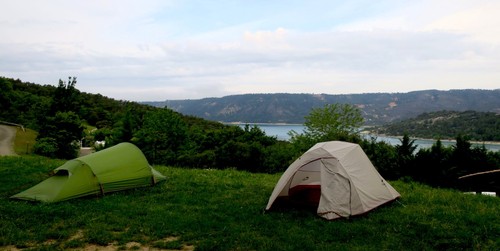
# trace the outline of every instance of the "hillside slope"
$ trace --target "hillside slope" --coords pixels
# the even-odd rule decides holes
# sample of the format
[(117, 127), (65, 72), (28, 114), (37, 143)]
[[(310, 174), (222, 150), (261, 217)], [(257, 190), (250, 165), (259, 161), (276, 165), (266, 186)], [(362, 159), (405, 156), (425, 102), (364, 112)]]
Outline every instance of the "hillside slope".
[(466, 89), (468, 90), (451, 90), (447, 91), (431, 90), (418, 91), (405, 93), (376, 93), (339, 95), (321, 94), (253, 94), (235, 95), (218, 98), (207, 98), (195, 100), (169, 100), (158, 102), (144, 102), (147, 104), (159, 107), (167, 107), (184, 114), (196, 116), (210, 120), (226, 122), (284, 123), (304, 123), (304, 116), (309, 114), (311, 108), (320, 107), (328, 103), (347, 103), (355, 105), (362, 110), (367, 125), (378, 125), (414, 117), (425, 112), (431, 112), (444, 110), (463, 111), (469, 110), (500, 113), (500, 89), (488, 90)]
[(466, 135), (473, 140), (482, 141), (500, 141), (500, 114), (488, 112), (464, 111), (465, 112), (443, 111), (438, 112), (424, 113), (414, 118), (407, 119), (379, 127), (375, 130), (378, 134), (397, 135), (407, 134), (411, 137), (428, 138), (455, 138), (458, 134)]

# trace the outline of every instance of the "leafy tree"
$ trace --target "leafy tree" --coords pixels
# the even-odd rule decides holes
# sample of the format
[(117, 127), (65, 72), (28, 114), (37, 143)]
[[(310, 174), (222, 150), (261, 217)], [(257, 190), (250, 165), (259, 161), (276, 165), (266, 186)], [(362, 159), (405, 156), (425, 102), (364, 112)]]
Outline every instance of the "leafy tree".
[(78, 113), (80, 106), (79, 91), (75, 87), (77, 82), (75, 77), (68, 77), (68, 82), (64, 82), (60, 78), (58, 86), (55, 91), (51, 108), (50, 110), (51, 112), (50, 116), (54, 115), (56, 112), (63, 111), (61, 112), (72, 111)]
[[(48, 117), (45, 124), (42, 127), (39, 132), (36, 143), (34, 147), (36, 149), (41, 149), (40, 145), (49, 146), (53, 149), (55, 148), (56, 153), (50, 153), (49, 156), (55, 155), (53, 156), (60, 158), (69, 159), (77, 157), (79, 146), (80, 148), (79, 142), (84, 136), (82, 123), (79, 118), (75, 113), (70, 111), (71, 112), (57, 112), (54, 117)], [(35, 153), (46, 155), (49, 151), (44, 150), (39, 152), (35, 150)]]
[[(59, 79), (59, 85), (52, 94), (50, 108), (48, 112), (42, 112), (43, 116), (38, 116), (38, 124), (39, 134), (37, 138), (37, 142), (38, 146), (43, 145), (48, 145), (55, 140), (56, 157), (68, 159), (78, 157), (79, 141), (84, 137), (82, 122), (78, 114), (78, 109), (79, 91), (75, 89), (76, 81), (76, 77), (70, 78), (67, 83)], [(42, 149), (39, 147), (35, 147), (35, 149)], [(49, 149), (47, 146), (45, 149)], [(42, 152), (37, 153), (44, 154)]]
[[(139, 106), (134, 103), (125, 103), (119, 112), (115, 112), (113, 121), (115, 121), (111, 127), (106, 121), (100, 121), (99, 125), (103, 126), (102, 129), (104, 129), (109, 126), (111, 130), (111, 134), (106, 134), (106, 144), (109, 146), (115, 145), (121, 142), (129, 142), (134, 141), (134, 135), (141, 127), (144, 123), (144, 119), (148, 112), (161, 109), (149, 109), (153, 107), (145, 106)], [(109, 132), (107, 129), (103, 131)]]
[(0, 78), (0, 90), (2, 90), (0, 93), (0, 118), (6, 119), (7, 116), (4, 115), (10, 111), (11, 111), (12, 100), (12, 96), (14, 93), (12, 84), (8, 79)]
[(222, 137), (226, 140), (221, 141), (216, 148), (217, 164), (222, 168), (236, 168), (241, 170), (245, 170), (253, 172), (263, 172), (267, 169), (264, 165), (265, 159), (265, 153), (267, 148), (275, 144), (278, 141), (273, 137), (268, 137), (262, 130), (257, 127), (250, 127), (247, 125), (243, 130), (238, 127), (233, 127), (233, 129), (229, 130), (230, 134), (226, 134)]
[(305, 117), (305, 133), (298, 133), (293, 130), (289, 132), (290, 140), (294, 150), (293, 152), (297, 155), (306, 151), (311, 147), (318, 142), (333, 140), (340, 140), (358, 143), (362, 141), (359, 135), (355, 133), (363, 123), (363, 118), (359, 109), (353, 105), (345, 104), (327, 104), (322, 108), (315, 108), (311, 110), (310, 114)]
[(153, 111), (146, 114), (143, 125), (134, 135), (133, 141), (141, 148), (149, 160), (150, 160), (154, 163), (159, 163), (167, 165), (176, 164), (177, 154), (186, 143), (188, 130), (187, 126), (179, 114), (169, 109), (164, 108)]
[(395, 147), (384, 141), (377, 141), (375, 137), (371, 137), (373, 138), (363, 140), (359, 143), (375, 167), (384, 178), (392, 180), (397, 179), (401, 177), (399, 167), (397, 164), (397, 155)]
[(33, 129), (38, 129), (36, 119), (40, 117), (46, 117), (46, 112), (51, 101), (45, 97), (39, 96), (24, 90), (16, 90), (21, 81), (0, 77), (0, 120), (20, 124)]
[(337, 104), (327, 104), (322, 108), (313, 108), (310, 113), (310, 114), (305, 117), (305, 124), (306, 130), (305, 134), (309, 137), (321, 141), (335, 139), (342, 136), (354, 134), (362, 125), (364, 120), (359, 109), (353, 105), (347, 104)]
[(272, 145), (265, 148), (263, 164), (263, 172), (270, 173), (274, 173), (281, 172), (285, 171), (292, 162), (296, 159), (299, 154), (294, 151), (293, 145), (287, 142), (280, 141)]
[(132, 114), (130, 110), (127, 110), (120, 121), (115, 125), (115, 128), (112, 139), (109, 139), (111, 145), (114, 145), (121, 142), (129, 142), (132, 140), (134, 131), (136, 131), (134, 127), (135, 122), (134, 122), (132, 118)]

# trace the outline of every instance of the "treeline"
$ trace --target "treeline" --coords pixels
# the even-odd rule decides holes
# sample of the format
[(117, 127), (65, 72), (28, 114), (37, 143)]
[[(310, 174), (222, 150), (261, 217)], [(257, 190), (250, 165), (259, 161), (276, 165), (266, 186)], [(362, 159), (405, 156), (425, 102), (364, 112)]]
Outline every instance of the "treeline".
[(456, 144), (453, 146), (444, 146), (439, 139), (433, 144), (431, 148), (421, 148), (416, 152), (418, 145), (406, 134), (401, 140), (400, 145), (392, 146), (384, 142), (377, 142), (374, 138), (370, 140), (357, 140), (384, 178), (391, 179), (409, 179), (437, 187), (458, 188), (465, 188), (464, 185), (470, 186), (475, 184), (464, 184), (459, 182), (458, 178), (465, 175), (479, 172), (488, 171), (500, 168), (500, 152), (489, 151), (483, 146), (472, 146), (468, 138), (460, 135), (456, 137)]
[(196, 168), (234, 168), (256, 172), (275, 172), (283, 170), (297, 155), (286, 142), (280, 142), (274, 137), (267, 136), (259, 127), (240, 128), (181, 114), (166, 108), (159, 108), (128, 101), (119, 101), (105, 97), (99, 94), (92, 94), (81, 92), (76, 88), (76, 78), (70, 78), (66, 81), (60, 80), (57, 86), (28, 83), (13, 79), (0, 77), (0, 120), (20, 124), (39, 132), (34, 149), (35, 153), (51, 157), (69, 159), (76, 157), (79, 144), (74, 144), (75, 141), (82, 141), (84, 145), (93, 146), (95, 141), (105, 141), (106, 148), (122, 142), (131, 142), (139, 146), (151, 163), (156, 164)]
[[(117, 101), (98, 94), (83, 93), (76, 89), (76, 78), (70, 78), (66, 81), (60, 81), (58, 86), (43, 86), (7, 78), (0, 78), (0, 120), (21, 124), (39, 132), (35, 149), (36, 153), (52, 157), (69, 159), (77, 156), (77, 149), (74, 142), (82, 140), (86, 145), (93, 145), (97, 141), (105, 141), (107, 147), (123, 142), (132, 142), (140, 148), (152, 164), (193, 168), (214, 168), (219, 169), (232, 168), (254, 172), (274, 173), (283, 171), (297, 158), (317, 142), (332, 140), (343, 140), (360, 144), (381, 174), (388, 179), (409, 178), (436, 186), (457, 187), (456, 177), (476, 172), (500, 168), (500, 152), (489, 152), (484, 148), (472, 148), (466, 136), (458, 136), (456, 147), (443, 147), (439, 141), (431, 149), (422, 149), (415, 153), (415, 144), (407, 136), (397, 147), (371, 139), (364, 139), (348, 128), (356, 128), (361, 122), (361, 112), (354, 106), (346, 105), (336, 107), (341, 109), (329, 109), (336, 106), (329, 106), (312, 111), (306, 118), (307, 131), (303, 134), (294, 133), (291, 141), (280, 141), (273, 137), (267, 136), (260, 128), (247, 126), (243, 128), (226, 125), (192, 116), (186, 116), (166, 108), (159, 108), (128, 101)], [(329, 131), (335, 123), (337, 131)], [(64, 146), (69, 143), (71, 147)]]
[[(94, 125), (100, 127), (107, 127), (111, 126), (117, 121), (121, 120), (127, 109), (141, 110), (145, 111), (153, 109), (151, 107), (128, 101), (119, 101), (97, 94), (92, 94), (81, 92), (74, 87), (68, 88), (50, 85), (41, 85), (22, 81), (18, 79), (13, 79), (0, 77), (0, 116), (3, 120), (17, 123), (38, 131), (40, 128), (40, 121), (48, 114), (53, 114), (59, 111), (65, 110), (72, 111), (85, 121), (88, 125)], [(71, 78), (68, 82), (74, 81)]]
[(376, 128), (376, 132), (380, 134), (395, 135), (400, 135), (407, 134), (412, 137), (440, 139), (452, 139), (460, 134), (468, 136), (471, 140), (478, 141), (500, 141), (500, 115), (492, 112), (488, 112), (466, 111), (462, 112), (452, 111), (440, 111), (438, 112), (424, 113), (414, 118), (405, 120)]

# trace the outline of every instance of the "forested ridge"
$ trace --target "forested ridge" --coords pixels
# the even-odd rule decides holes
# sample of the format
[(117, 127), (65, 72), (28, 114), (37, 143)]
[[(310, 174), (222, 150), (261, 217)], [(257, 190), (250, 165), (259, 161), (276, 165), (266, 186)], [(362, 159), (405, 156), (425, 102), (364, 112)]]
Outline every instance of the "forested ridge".
[(390, 180), (407, 178), (440, 187), (460, 187), (457, 178), (463, 175), (500, 168), (500, 152), (492, 152), (480, 147), (471, 147), (468, 134), (455, 135), (457, 144), (451, 147), (444, 146), (438, 141), (432, 148), (416, 150), (415, 142), (406, 135), (396, 147), (387, 143), (361, 137), (354, 129), (363, 123), (363, 112), (355, 105), (336, 103), (314, 108), (305, 118), (306, 133), (292, 133), (291, 141), (281, 141), (267, 135), (257, 127), (228, 126), (218, 122), (210, 121), (194, 116), (188, 116), (167, 108), (161, 108), (129, 101), (115, 100), (101, 95), (81, 92), (76, 88), (76, 78), (69, 77), (67, 81), (59, 80), (58, 86), (41, 85), (0, 77), (0, 120), (23, 125), (38, 132), (37, 142), (33, 148), (35, 153), (55, 158), (70, 159), (76, 157), (78, 145), (74, 143), (82, 141), (84, 145), (94, 146), (94, 141), (106, 141), (105, 148), (123, 142), (132, 142), (142, 150), (151, 164), (192, 168), (209, 168), (222, 169), (231, 168), (253, 172), (275, 173), (284, 171), (293, 161), (318, 142), (337, 140), (353, 142), (361, 146), (382, 176)]
[(452, 139), (460, 134), (468, 136), (471, 140), (480, 141), (500, 141), (500, 114), (489, 112), (466, 111), (462, 112), (452, 111), (440, 111), (436, 112), (424, 113), (414, 118), (409, 119), (389, 124), (385, 126), (377, 127), (374, 131), (379, 134), (396, 135), (402, 135), (407, 134), (412, 137), (440, 139)]
[(170, 100), (155, 102), (144, 102), (151, 105), (159, 107), (167, 107), (182, 113), (216, 121), (231, 122), (260, 123), (304, 123), (304, 117), (309, 114), (311, 109), (333, 103), (350, 104), (358, 107), (362, 112), (365, 125), (380, 125), (415, 117), (423, 113), (433, 112), (445, 110), (462, 111), (471, 110), (475, 111), (500, 113), (500, 89), (492, 90), (466, 89), (445, 91), (437, 90), (426, 90), (403, 93), (375, 93), (353, 94), (294, 94), (286, 93), (264, 94), (248, 94), (234, 95), (217, 98), (207, 98), (191, 100)]

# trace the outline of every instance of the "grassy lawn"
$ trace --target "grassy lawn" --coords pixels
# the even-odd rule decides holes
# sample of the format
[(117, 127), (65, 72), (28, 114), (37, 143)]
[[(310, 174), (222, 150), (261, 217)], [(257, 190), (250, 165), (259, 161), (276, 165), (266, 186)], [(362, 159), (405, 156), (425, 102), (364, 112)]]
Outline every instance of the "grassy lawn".
[(280, 175), (256, 174), (232, 170), (198, 170), (156, 166), (155, 168), (167, 176), (168, 180), (153, 187), (132, 190), (109, 194), (103, 197), (91, 197), (50, 204), (36, 203), (9, 199), (10, 196), (34, 185), (46, 178), (51, 170), (64, 162), (35, 156), (0, 157), (0, 249), (59, 250), (97, 250), (111, 247), (115, 250), (165, 249), (228, 250), (500, 250), (500, 197), (466, 195), (456, 191), (435, 189), (420, 184), (395, 181), (390, 184), (403, 195), (400, 200), (361, 216), (335, 221), (326, 221), (305, 209), (283, 209), (264, 213), (263, 209)]

